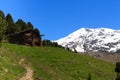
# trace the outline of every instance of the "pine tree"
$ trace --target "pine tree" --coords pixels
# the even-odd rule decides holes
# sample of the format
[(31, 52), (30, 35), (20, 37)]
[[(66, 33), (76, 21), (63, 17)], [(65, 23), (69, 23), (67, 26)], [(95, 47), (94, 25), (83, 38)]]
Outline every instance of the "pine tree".
[(21, 28), (20, 32), (21, 31), (29, 29), (28, 28), (27, 24), (21, 19), (18, 19), (18, 20), (15, 24)]
[(9, 13), (6, 17), (6, 20), (8, 23), (6, 34), (10, 34), (15, 33), (15, 28), (13, 19), (11, 15)]
[(27, 25), (29, 29), (33, 29), (34, 27), (31, 22), (28, 22)]
[(6, 21), (4, 13), (1, 11), (0, 12), (0, 41), (1, 41), (5, 38), (5, 34), (7, 27), (7, 21)]

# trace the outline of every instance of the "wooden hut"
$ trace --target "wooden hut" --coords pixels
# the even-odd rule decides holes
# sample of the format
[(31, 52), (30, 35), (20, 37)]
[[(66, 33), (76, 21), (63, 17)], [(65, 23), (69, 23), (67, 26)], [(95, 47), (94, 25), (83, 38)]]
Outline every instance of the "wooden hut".
[(39, 33), (35, 30), (31, 29), (27, 30), (25, 30), (14, 34), (10, 34), (8, 37), (9, 44), (10, 43), (19, 44), (23, 45), (34, 46), (40, 46), (41, 44), (41, 37)]

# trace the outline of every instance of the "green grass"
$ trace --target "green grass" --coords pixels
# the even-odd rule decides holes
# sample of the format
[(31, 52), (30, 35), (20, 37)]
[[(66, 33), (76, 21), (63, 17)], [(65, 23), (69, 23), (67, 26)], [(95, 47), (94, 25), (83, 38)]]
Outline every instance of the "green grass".
[[(4, 54), (5, 56), (2, 60), (0, 64), (3, 68), (7, 68), (6, 67), (9, 69), (10, 67), (10, 72), (11, 70), (12, 74), (11, 73), (6, 76), (7, 73), (5, 73), (4, 69), (0, 69), (0, 73), (1, 73), (5, 74), (3, 80), (12, 80), (16, 78), (16, 76), (22, 75), (24, 72), (23, 68), (21, 67), (19, 66), (21, 65), (16, 64), (15, 67), (13, 67), (15, 63), (21, 59), (22, 58), (24, 58), (26, 62), (25, 63), (30, 65), (34, 71), (34, 77), (33, 75), (34, 80), (86, 80), (89, 74), (91, 74), (92, 80), (115, 80), (115, 70), (114, 72), (115, 67), (113, 64), (96, 59), (85, 55), (80, 54), (76, 54), (65, 50), (61, 48), (49, 47), (30, 47), (18, 45), (8, 44), (3, 44), (3, 48), (2, 46), (3, 51), (6, 50), (8, 51)], [(10, 76), (10, 79), (6, 79), (9, 78)], [(9, 52), (11, 53), (6, 53)], [(12, 57), (9, 57), (10, 56)], [(2, 63), (3, 62), (5, 63)], [(4, 64), (6, 65), (3, 65)]]
[(25, 70), (21, 65), (20, 66), (16, 60), (16, 57), (15, 59), (13, 54), (12, 56), (12, 54), (9, 50), (2, 48), (0, 48), (0, 80), (13, 80), (17, 79), (21, 76), (22, 76), (25, 71)]

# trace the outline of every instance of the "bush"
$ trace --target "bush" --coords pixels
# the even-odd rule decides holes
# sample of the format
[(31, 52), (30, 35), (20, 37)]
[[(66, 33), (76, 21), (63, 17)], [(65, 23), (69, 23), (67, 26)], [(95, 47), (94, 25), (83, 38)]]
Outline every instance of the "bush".
[(116, 65), (115, 71), (117, 74), (116, 80), (120, 80), (120, 62), (117, 62)]
[(120, 73), (120, 62), (117, 62), (116, 65), (115, 72), (116, 72)]
[(43, 40), (42, 42), (43, 46), (47, 46), (56, 47), (63, 47), (59, 45), (58, 44), (57, 42), (53, 42), (49, 40)]
[(91, 74), (89, 74), (87, 80), (91, 80)]

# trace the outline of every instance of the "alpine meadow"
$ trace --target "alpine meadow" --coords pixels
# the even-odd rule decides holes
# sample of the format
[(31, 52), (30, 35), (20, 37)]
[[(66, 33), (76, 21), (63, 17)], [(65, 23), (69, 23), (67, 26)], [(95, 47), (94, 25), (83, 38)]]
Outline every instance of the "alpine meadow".
[[(96, 46), (89, 43), (85, 45), (80, 42), (80, 40), (83, 41), (84, 36), (78, 37), (80, 38), (76, 43), (76, 38), (71, 38), (76, 36), (73, 36), (75, 35), (63, 39), (65, 39), (66, 40), (61, 39), (62, 42), (58, 41), (59, 42), (46, 39), (43, 40), (42, 37), (46, 35), (42, 34), (41, 34), (39, 29), (35, 28), (33, 24), (30, 22), (25, 22), (24, 20), (20, 19), (19, 19), (15, 22), (11, 15), (12, 14), (9, 14), (5, 15), (3, 11), (0, 11), (0, 80), (120, 80), (120, 70), (119, 55), (115, 56), (119, 60), (113, 63), (111, 61), (99, 59), (102, 58), (98, 53), (103, 55), (106, 54), (106, 55), (111, 54), (114, 56), (113, 54), (118, 54), (115, 52), (108, 52), (104, 51), (100, 52), (94, 52), (98, 50), (95, 49), (100, 49), (104, 50), (103, 47)], [(78, 50), (77, 46), (78, 46), (83, 49), (87, 46), (89, 47), (89, 51), (85, 52), (82, 52)], [(113, 47), (112, 44), (108, 43), (110, 48), (114, 48), (115, 44), (114, 45)], [(94, 37), (94, 33), (91, 32), (91, 33), (95, 39), (99, 37)], [(101, 37), (100, 35), (100, 39), (104, 41), (105, 37), (101, 39)], [(93, 52), (90, 48), (94, 48)], [(96, 41), (96, 45), (99, 41), (100, 40)], [(104, 44), (105, 48), (106, 50), (106, 44)], [(86, 30), (85, 28), (83, 32), (87, 31)], [(92, 53), (96, 54), (97, 55), (92, 55)], [(118, 44), (119, 44), (119, 42), (115, 42)], [(107, 33), (104, 35), (108, 35)], [(102, 46), (102, 41), (101, 44)]]

